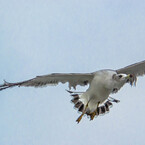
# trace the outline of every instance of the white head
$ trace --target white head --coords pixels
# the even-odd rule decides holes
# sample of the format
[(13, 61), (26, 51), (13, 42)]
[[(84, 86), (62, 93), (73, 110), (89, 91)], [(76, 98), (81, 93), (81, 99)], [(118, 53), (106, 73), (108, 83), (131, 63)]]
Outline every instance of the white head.
[(134, 75), (128, 74), (129, 75), (125, 74), (114, 74), (112, 78), (118, 82), (122, 82), (125, 83), (130, 81), (130, 80), (133, 76)]

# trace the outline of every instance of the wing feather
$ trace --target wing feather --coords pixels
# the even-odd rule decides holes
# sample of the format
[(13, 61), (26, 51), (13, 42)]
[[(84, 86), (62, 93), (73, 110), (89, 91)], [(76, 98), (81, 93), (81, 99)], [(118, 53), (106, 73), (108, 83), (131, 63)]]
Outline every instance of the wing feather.
[(117, 70), (116, 69), (117, 73), (133, 74), (131, 75), (138, 76), (143, 76), (145, 73), (145, 60), (140, 62), (139, 62), (128, 66)]
[(6, 89), (12, 87), (17, 86), (21, 87), (19, 86), (24, 86), (28, 87), (29, 86), (36, 87), (40, 87), (48, 85), (57, 85), (59, 83), (63, 83), (63, 84), (67, 82), (69, 83), (69, 88), (73, 87), (75, 89), (77, 85), (86, 86), (84, 85), (90, 84), (91, 80), (93, 79), (94, 75), (93, 73), (54, 73), (52, 74), (45, 75), (41, 76), (38, 76), (32, 79), (16, 83), (9, 83), (5, 81), (3, 85), (0, 85), (0, 90)]

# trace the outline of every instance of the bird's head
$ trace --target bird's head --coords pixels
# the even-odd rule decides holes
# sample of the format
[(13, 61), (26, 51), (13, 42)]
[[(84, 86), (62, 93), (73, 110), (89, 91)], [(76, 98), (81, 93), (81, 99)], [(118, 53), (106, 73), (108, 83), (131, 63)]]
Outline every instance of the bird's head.
[(132, 82), (133, 76), (132, 74), (114, 74), (113, 77), (113, 79), (119, 82), (124, 82), (124, 83), (128, 82)]

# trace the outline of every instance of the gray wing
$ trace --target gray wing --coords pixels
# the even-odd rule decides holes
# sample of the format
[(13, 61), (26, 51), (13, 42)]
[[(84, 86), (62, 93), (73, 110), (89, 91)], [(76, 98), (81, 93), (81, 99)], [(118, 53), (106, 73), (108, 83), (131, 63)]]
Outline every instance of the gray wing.
[(67, 74), (63, 73), (54, 73), (52, 74), (45, 75), (41, 76), (38, 76), (32, 79), (20, 82), (14, 83), (9, 83), (5, 81), (4, 80), (4, 84), (0, 85), (0, 91), (4, 89), (5, 89), (16, 86), (24, 86), (28, 87), (29, 86), (36, 87), (40, 87), (48, 85), (57, 85), (60, 81), (60, 83), (64, 83), (68, 82), (69, 84), (69, 88), (73, 87), (75, 89), (77, 85), (86, 86), (84, 85), (90, 84), (90, 83), (92, 80), (94, 76), (94, 74), (92, 73), (65, 73)]
[(140, 62), (139, 62), (128, 66), (117, 70), (116, 69), (117, 73), (121, 73), (130, 74), (134, 75), (135, 77), (139, 76), (143, 76), (145, 73), (145, 60)]

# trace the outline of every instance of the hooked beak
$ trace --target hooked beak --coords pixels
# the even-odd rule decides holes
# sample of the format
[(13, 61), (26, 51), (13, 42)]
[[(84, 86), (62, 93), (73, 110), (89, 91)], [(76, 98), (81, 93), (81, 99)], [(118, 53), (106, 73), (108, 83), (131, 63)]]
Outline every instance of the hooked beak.
[(134, 76), (130, 74), (129, 74), (125, 77), (128, 79), (132, 78)]
[(127, 81), (125, 82), (130, 82), (131, 78), (133, 78), (133, 75), (129, 74), (126, 76)]
[(129, 73), (126, 77), (126, 79), (130, 79), (130, 75)]

